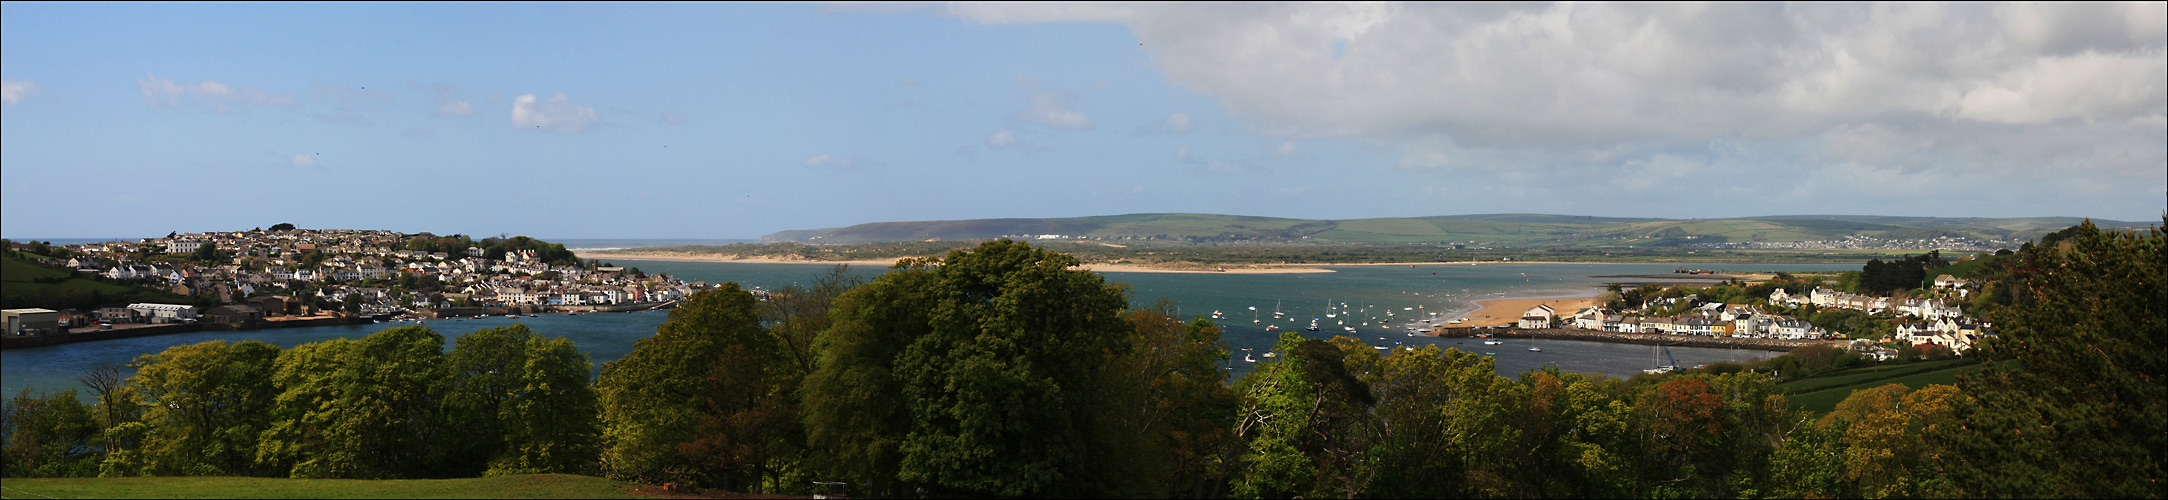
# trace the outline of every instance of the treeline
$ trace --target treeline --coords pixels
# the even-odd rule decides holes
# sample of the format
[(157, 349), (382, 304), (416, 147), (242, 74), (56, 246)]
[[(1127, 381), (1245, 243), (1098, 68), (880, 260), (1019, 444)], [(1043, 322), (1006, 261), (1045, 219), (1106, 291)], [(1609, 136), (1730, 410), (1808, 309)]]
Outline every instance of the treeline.
[(550, 243), (525, 236), (516, 236), (507, 238), (491, 237), (477, 241), (463, 235), (439, 236), (423, 233), (408, 238), (402, 248), (406, 250), (449, 253), (455, 258), (464, 257), (466, 248), (477, 247), (482, 249), (484, 258), (501, 261), (505, 254), (522, 250), (531, 250), (536, 252), (539, 259), (547, 264), (573, 266), (581, 265), (579, 258), (560, 243)]
[[(1172, 319), (1169, 305), (1127, 310), (1127, 288), (1070, 268), (1073, 257), (1003, 240), (904, 265), (868, 283), (850, 283), (841, 273), (758, 300), (734, 286), (697, 294), (623, 358), (605, 365), (583, 412), (584, 378), (540, 376), (496, 355), (462, 355), (467, 340), (442, 357), (426, 330), (396, 329), (365, 339), (291, 348), (190, 346), (252, 361), (165, 366), (185, 347), (145, 360), (137, 375), (90, 406), (25, 394), (7, 412), (8, 474), (311, 474), (320, 477), (428, 477), (513, 470), (595, 470), (619, 479), (801, 495), (816, 481), (840, 481), (859, 497), (1752, 497), (2041, 496), (2159, 497), (2168, 397), (2158, 382), (2168, 364), (2168, 313), (2161, 234), (2086, 230), (2057, 246), (2028, 249), (2010, 272), (2028, 291), (1997, 320), (2003, 337), (1986, 340), (1969, 356), (1983, 367), (1954, 386), (1861, 390), (1825, 416), (1795, 410), (1767, 372), (1817, 371), (1843, 366), (1842, 351), (1803, 352), (1755, 370), (1714, 369), (1624, 380), (1547, 370), (1500, 378), (1488, 357), (1434, 348), (1381, 352), (1353, 339), (1316, 340), (1285, 333), (1273, 350), (1283, 355), (1229, 385), (1224, 375), (1229, 353), (1212, 323)], [(549, 374), (586, 373), (570, 360)], [(176, 386), (256, 389), (149, 390)]]
[(392, 327), (359, 340), (337, 339), (283, 349), (261, 341), (213, 341), (177, 347), (136, 360), (134, 375), (122, 380), (118, 366), (99, 367), (79, 379), (92, 390), (92, 403), (83, 403), (73, 390), (41, 396), (25, 391), (6, 403), (4, 471), (8, 477), (247, 476), (313, 478), (441, 478), (552, 472), (591, 472), (599, 433), (588, 360), (566, 338), (547, 339), (516, 325), (462, 335), (448, 352), (440, 335), (422, 326)]

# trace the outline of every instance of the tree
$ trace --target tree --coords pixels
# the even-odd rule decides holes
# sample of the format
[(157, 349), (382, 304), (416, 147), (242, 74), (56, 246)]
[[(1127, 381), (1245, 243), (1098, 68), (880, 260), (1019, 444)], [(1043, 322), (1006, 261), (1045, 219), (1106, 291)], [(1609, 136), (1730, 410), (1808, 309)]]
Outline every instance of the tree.
[(273, 382), (282, 390), (273, 411), (276, 420), (258, 444), (259, 460), (290, 471), (294, 478), (420, 478), (456, 476), (458, 468), (447, 466), (461, 430), (447, 424), (444, 397), (448, 372), (441, 335), (421, 325), (385, 329), (357, 341), (342, 339), (304, 344), (280, 354)]
[(296, 229), (294, 225), (290, 223), (278, 223), (270, 227), (269, 231), (277, 232), (284, 231), (291, 231)]
[(1005, 239), (987, 242), (970, 251), (952, 251), (932, 273), (929, 333), (907, 347), (896, 367), (912, 417), (911, 431), (902, 442), (901, 478), (950, 492), (1009, 496), (1092, 495), (1110, 486), (1106, 468), (1118, 465), (1089, 446), (1103, 439), (1094, 417), (1101, 410), (1090, 397), (1108, 382), (1095, 376), (1098, 367), (1127, 354), (1132, 327), (1118, 315), (1127, 304), (1126, 290), (1089, 271), (1070, 270), (1081, 263), (1074, 258)]
[(907, 259), (885, 274), (836, 298), (831, 327), (816, 337), (818, 362), (800, 390), (806, 438), (814, 457), (824, 457), (816, 467), (847, 479), (866, 496), (887, 497), (906, 495), (910, 485), (899, 479), (902, 457), (901, 442), (911, 429), (911, 417), (903, 396), (903, 381), (895, 375), (897, 361), (914, 341), (931, 333), (930, 311), (922, 306), (932, 302), (933, 264), (938, 261)]
[(2041, 496), (2148, 497), (2161, 495), (2161, 450), (2168, 448), (2168, 359), (2168, 255), (2163, 255), (2168, 242), (2160, 227), (2138, 231), (2101, 230), (2087, 220), (2023, 250), (2010, 268), (2012, 304), (1993, 318), (1999, 335), (1978, 343), (1971, 353), (1983, 363), (1980, 372), (1959, 377), (1959, 386), (1972, 400), (1960, 402), (1954, 411), (1966, 430), (1947, 437), (1955, 459), (1949, 475), (1963, 496)]
[[(726, 366), (722, 363), (781, 364), (781, 350), (760, 324), (753, 295), (728, 282), (720, 288), (696, 293), (675, 309), (653, 337), (639, 340), (625, 357), (605, 364), (597, 384), (603, 430), (601, 465), (613, 477), (655, 482), (685, 480), (712, 486), (743, 478), (725, 470), (716, 470), (697, 449), (680, 449), (680, 445), (699, 440), (702, 421), (720, 411), (714, 401), (702, 402), (703, 398), (727, 397), (709, 393), (714, 387), (706, 377), (719, 369), (729, 372), (747, 368)], [(764, 387), (763, 392), (790, 388)]]
[(19, 393), (0, 410), (0, 435), (5, 439), (0, 444), (0, 474), (9, 477), (89, 477), (97, 474), (99, 460), (97, 445), (98, 425), (73, 390), (40, 395), (26, 388)]
[(448, 355), (451, 377), (445, 398), (449, 418), (467, 439), (466, 445), (452, 451), (463, 454), (451, 463), (485, 475), (548, 473), (581, 473), (594, 459), (600, 432), (596, 420), (597, 398), (589, 379), (591, 364), (565, 337), (551, 339), (535, 334), (522, 324), (478, 331), (459, 337)]
[(1103, 403), (1107, 408), (1129, 408), (1133, 410), (1105, 412), (1102, 417), (1113, 419), (1111, 427), (1131, 430), (1131, 437), (1108, 432), (1102, 435), (1120, 440), (1100, 447), (1128, 458), (1134, 476), (1162, 478), (1157, 482), (1129, 481), (1137, 490), (1111, 492), (1119, 495), (1217, 497), (1230, 471), (1228, 464), (1237, 449), (1233, 426), (1241, 397), (1227, 386), (1221, 364), (1229, 359), (1228, 347), (1211, 321), (1202, 318), (1185, 323), (1174, 317), (1174, 302), (1161, 298), (1149, 307), (1131, 310), (1124, 317), (1135, 328), (1130, 355), (1105, 366), (1109, 378), (1119, 382), (1106, 385)]
[(145, 436), (140, 457), (141, 473), (156, 475), (262, 475), (272, 472), (256, 466), (255, 453), (258, 436), (269, 427), (269, 412), (278, 393), (271, 380), (281, 348), (261, 341), (226, 342), (221, 340), (172, 347), (158, 354), (141, 356), (136, 362), (136, 374), (129, 379), (138, 402), (144, 410), (140, 420), (153, 431)]

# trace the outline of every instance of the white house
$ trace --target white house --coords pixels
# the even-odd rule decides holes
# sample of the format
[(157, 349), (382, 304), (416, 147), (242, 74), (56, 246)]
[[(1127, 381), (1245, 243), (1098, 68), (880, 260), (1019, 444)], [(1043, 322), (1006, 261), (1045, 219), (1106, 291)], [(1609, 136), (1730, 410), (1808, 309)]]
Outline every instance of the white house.
[(168, 323), (190, 321), (201, 318), (194, 305), (161, 304), (147, 303), (130, 304), (128, 308), (140, 317), (148, 318), (152, 323)]
[(166, 253), (192, 253), (197, 251), (205, 242), (189, 240), (175, 240), (166, 243)]
[(1526, 329), (1551, 328), (1556, 311), (1547, 305), (1539, 305), (1526, 311), (1523, 316), (1518, 322), (1518, 327)]

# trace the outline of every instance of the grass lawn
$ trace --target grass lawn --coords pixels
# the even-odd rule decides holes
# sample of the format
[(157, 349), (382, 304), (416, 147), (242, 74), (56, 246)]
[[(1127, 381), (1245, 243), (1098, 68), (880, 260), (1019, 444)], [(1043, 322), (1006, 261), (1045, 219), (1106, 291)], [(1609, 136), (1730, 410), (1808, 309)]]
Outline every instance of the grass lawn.
[(40, 479), (8, 478), (0, 481), (0, 497), (9, 498), (415, 498), (645, 498), (627, 493), (628, 483), (595, 477), (554, 474), (461, 479), (429, 480), (348, 480), (224, 477), (68, 478)]
[(1967, 360), (1959, 359), (1926, 361), (1898, 364), (1890, 364), (1847, 369), (1820, 376), (1781, 383), (1779, 387), (1796, 394), (1815, 392), (1836, 387), (1857, 385), (1861, 383), (1947, 368), (1961, 364)]
[[(1809, 393), (1794, 393), (1789, 400), (1803, 410), (1816, 414), (1825, 414), (1833, 410), (1834, 406), (1857, 390), (1872, 388), (1894, 383), (1904, 385), (1914, 390), (1933, 384), (1954, 385), (1958, 375), (1977, 371), (1981, 366), (1976, 363), (1963, 363), (1950, 365), (1929, 371), (1893, 377), (1865, 379), (1846, 385), (1826, 388)], [(1807, 379), (1811, 381), (1821, 379)]]

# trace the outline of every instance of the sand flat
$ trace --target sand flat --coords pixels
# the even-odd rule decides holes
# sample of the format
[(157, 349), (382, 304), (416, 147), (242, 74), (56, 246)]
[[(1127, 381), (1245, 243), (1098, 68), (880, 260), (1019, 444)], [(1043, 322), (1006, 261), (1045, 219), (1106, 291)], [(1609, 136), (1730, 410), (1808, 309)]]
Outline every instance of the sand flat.
[(1511, 298), (1480, 300), (1476, 302), (1480, 309), (1465, 316), (1466, 320), (1458, 324), (1451, 324), (1446, 326), (1459, 327), (1507, 326), (1516, 324), (1523, 313), (1539, 305), (1549, 305), (1558, 316), (1569, 316), (1584, 308), (1600, 305), (1596, 296), (1581, 297), (1551, 298)]

